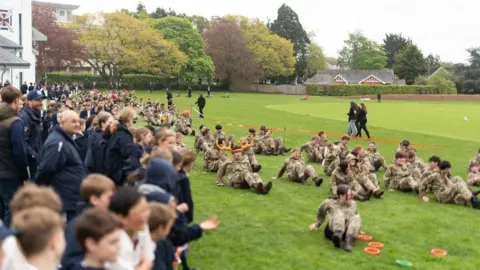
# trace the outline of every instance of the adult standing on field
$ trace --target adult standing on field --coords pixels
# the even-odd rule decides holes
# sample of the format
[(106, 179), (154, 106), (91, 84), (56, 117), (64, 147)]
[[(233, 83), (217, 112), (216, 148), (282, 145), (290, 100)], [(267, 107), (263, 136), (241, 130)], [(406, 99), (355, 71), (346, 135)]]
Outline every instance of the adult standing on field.
[(0, 217), (6, 224), (10, 224), (10, 210), (9, 203), (15, 193), (23, 184), (24, 180), (28, 179), (26, 153), (24, 140), (24, 128), (23, 123), (17, 115), (18, 109), (21, 105), (20, 99), (22, 95), (19, 90), (12, 86), (8, 86), (1, 90), (0, 114)]
[(203, 109), (205, 107), (206, 103), (206, 101), (202, 94), (201, 93), (196, 103), (194, 104), (197, 104), (199, 108), (200, 118), (204, 118)]
[(20, 118), (22, 119), (24, 126), (25, 140), (26, 144), (27, 158), (29, 170), (31, 177), (35, 177), (37, 166), (37, 156), (42, 148), (44, 140), (43, 135), (43, 126), (41, 113), (43, 105), (43, 101), (47, 97), (42, 95), (39, 91), (30, 91), (27, 96), (27, 104), (20, 114)]
[(350, 101), (350, 109), (348, 113), (347, 112), (349, 124), (347, 128), (347, 134), (352, 136), (356, 136), (357, 134), (356, 119), (357, 121), (357, 113), (359, 109), (357, 104), (356, 103), (352, 101), (351, 103)]
[(377, 95), (377, 102), (380, 103), (381, 103), (382, 94), (379, 92)]
[(370, 135), (366, 125), (367, 123), (367, 114), (368, 112), (365, 104), (364, 103), (360, 103), (360, 107), (361, 107), (357, 112), (357, 122), (358, 136), (361, 137), (362, 137), (361, 132), (362, 128), (364, 130), (368, 138), (370, 139)]

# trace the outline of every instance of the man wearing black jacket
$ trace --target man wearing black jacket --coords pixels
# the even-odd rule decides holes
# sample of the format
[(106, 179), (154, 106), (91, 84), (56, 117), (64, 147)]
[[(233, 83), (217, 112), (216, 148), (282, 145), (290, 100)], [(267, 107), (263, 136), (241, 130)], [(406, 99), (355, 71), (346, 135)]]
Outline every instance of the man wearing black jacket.
[(87, 176), (88, 172), (86, 167), (83, 161), (80, 157), (79, 148), (73, 140), (73, 135), (80, 131), (80, 123), (78, 114), (70, 109), (61, 113), (59, 119), (60, 125), (55, 127), (51, 134), (48, 137), (43, 147), (40, 161), (37, 170), (36, 183), (43, 185), (51, 185), (58, 194), (62, 200), (63, 209), (67, 222), (73, 219), (76, 215), (77, 203), (82, 201), (80, 194), (80, 186), (83, 179)]
[(25, 93), (26, 95), (28, 91), (28, 87), (27, 82), (24, 82), (21, 87), (21, 92), (24, 96)]
[(206, 101), (202, 94), (201, 93), (196, 103), (194, 104), (197, 104), (199, 108), (200, 116), (200, 118), (204, 118), (203, 109), (205, 107), (206, 103)]
[(17, 115), (18, 110), (21, 105), (21, 92), (13, 86), (9, 86), (2, 89), (1, 93), (0, 112), (0, 217), (6, 225), (10, 223), (10, 210), (9, 203), (15, 193), (23, 184), (24, 180), (28, 179), (26, 154), (24, 142), (24, 128), (23, 123)]
[(20, 114), (20, 118), (22, 119), (24, 125), (24, 129), (28, 163), (30, 175), (35, 177), (37, 166), (37, 156), (42, 148), (44, 140), (43, 137), (43, 127), (41, 114), (42, 106), (43, 99), (47, 98), (38, 91), (30, 91), (27, 96), (27, 104)]

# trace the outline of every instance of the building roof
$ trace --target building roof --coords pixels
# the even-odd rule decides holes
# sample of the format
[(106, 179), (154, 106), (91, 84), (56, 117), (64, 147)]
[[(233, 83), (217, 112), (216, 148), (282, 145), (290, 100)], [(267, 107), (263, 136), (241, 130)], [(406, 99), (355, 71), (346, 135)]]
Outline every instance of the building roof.
[(81, 6), (79, 5), (75, 5), (59, 3), (51, 2), (36, 1), (32, 1), (32, 5), (38, 5), (45, 6), (49, 7), (62, 9), (69, 10), (74, 10), (79, 8)]
[(30, 63), (22, 59), (6, 49), (0, 48), (0, 67), (4, 69), (14, 68), (19, 69), (24, 68), (28, 68), (30, 67)]
[(358, 84), (366, 79), (371, 76), (375, 77), (379, 80), (386, 84), (390, 84), (394, 83), (394, 74), (392, 70), (322, 70), (317, 72), (314, 76), (306, 81), (305, 84), (334, 84), (334, 78), (339, 75), (346, 80), (348, 84)]
[(439, 72), (441, 71), (445, 72), (449, 73), (448, 72), (444, 67), (441, 67), (438, 69), (427, 78), (429, 79)]
[(0, 48), (9, 49), (22, 49), (22, 46), (1, 35), (0, 36)]

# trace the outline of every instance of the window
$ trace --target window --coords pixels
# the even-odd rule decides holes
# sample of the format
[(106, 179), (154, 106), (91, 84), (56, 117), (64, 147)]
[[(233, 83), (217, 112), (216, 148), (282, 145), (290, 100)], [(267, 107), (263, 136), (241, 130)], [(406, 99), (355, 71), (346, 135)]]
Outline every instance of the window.
[(64, 10), (60, 10), (59, 12), (59, 16), (62, 17), (66, 16), (65, 15), (65, 11)]

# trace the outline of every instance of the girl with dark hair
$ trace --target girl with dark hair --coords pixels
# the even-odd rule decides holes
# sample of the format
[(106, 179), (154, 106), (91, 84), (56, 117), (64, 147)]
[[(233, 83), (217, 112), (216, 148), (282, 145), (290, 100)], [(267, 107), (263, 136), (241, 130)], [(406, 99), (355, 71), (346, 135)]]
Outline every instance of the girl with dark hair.
[(350, 109), (348, 113), (347, 112), (349, 124), (347, 130), (347, 134), (352, 136), (356, 136), (357, 134), (357, 130), (356, 123), (357, 117), (358, 105), (354, 102), (350, 102)]
[(364, 130), (368, 138), (370, 139), (370, 135), (366, 125), (367, 123), (367, 114), (368, 112), (365, 104), (364, 103), (360, 103), (361, 108), (357, 111), (357, 122), (358, 136), (361, 137), (362, 137), (361, 132), (362, 128)]

